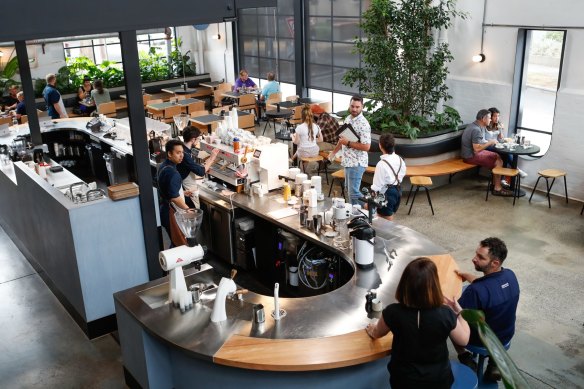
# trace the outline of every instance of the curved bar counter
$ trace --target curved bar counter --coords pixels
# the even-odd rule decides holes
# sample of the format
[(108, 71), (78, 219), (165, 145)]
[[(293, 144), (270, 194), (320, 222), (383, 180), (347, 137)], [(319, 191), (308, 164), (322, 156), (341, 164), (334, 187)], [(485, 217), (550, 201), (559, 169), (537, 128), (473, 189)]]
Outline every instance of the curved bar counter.
[[(127, 383), (131, 386), (158, 388), (208, 387), (214, 385), (261, 388), (266, 387), (345, 387), (358, 388), (387, 386), (388, 379), (385, 367), (391, 347), (391, 334), (373, 342), (363, 329), (371, 320), (380, 316), (379, 312), (368, 313), (365, 309), (365, 296), (368, 290), (375, 289), (384, 306), (393, 302), (397, 284), (406, 265), (417, 256), (429, 256), (436, 262), (445, 296), (460, 295), (461, 282), (454, 272), (457, 266), (451, 256), (424, 236), (408, 228), (378, 218), (372, 223), (377, 232), (374, 267), (367, 269), (355, 268), (355, 272), (348, 282), (329, 293), (303, 298), (280, 298), (280, 307), (287, 311), (287, 316), (276, 322), (270, 315), (274, 305), (272, 297), (250, 291), (242, 300), (226, 300), (227, 320), (218, 324), (209, 321), (215, 292), (204, 293), (200, 303), (185, 314), (167, 304), (168, 282), (165, 278), (114, 294)], [(268, 213), (285, 207), (278, 193), (256, 198), (236, 193), (229, 198), (203, 187), (199, 195), (207, 201), (230, 203), (252, 215), (339, 255), (354, 268), (351, 250), (337, 250), (331, 240), (300, 227), (298, 215), (275, 220)], [(187, 271), (187, 284), (202, 282), (218, 284), (222, 274), (206, 264), (201, 271)], [(259, 303), (264, 305), (266, 321), (259, 324), (252, 321), (252, 306)], [(389, 266), (384, 249), (396, 251), (393, 266)], [(312, 212), (322, 211), (331, 204), (328, 199)]]

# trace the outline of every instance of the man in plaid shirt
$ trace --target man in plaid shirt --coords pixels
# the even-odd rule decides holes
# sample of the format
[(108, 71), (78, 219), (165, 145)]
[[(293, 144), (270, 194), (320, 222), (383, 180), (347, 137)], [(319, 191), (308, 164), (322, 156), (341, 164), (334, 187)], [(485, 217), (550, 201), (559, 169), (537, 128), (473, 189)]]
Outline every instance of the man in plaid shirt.
[(338, 141), (338, 137), (335, 132), (339, 129), (339, 125), (337, 120), (332, 117), (327, 113), (318, 105), (313, 105), (311, 108), (313, 114), (316, 120), (315, 121), (320, 128), (322, 132), (323, 136), (323, 141), (335, 145)]

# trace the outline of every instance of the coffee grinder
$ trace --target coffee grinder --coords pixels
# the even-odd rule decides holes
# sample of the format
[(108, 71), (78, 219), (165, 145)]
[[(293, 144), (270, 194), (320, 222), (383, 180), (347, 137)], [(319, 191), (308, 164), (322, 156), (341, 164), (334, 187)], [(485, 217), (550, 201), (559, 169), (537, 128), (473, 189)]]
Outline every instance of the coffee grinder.
[(183, 266), (194, 263), (199, 269), (207, 248), (197, 244), (196, 236), (203, 219), (203, 211), (199, 209), (193, 209), (185, 211), (178, 210), (174, 213), (177, 224), (187, 240), (187, 244), (159, 252), (159, 262), (163, 270), (169, 272), (169, 297), (168, 301), (183, 312), (192, 308), (193, 304), (192, 292), (188, 291), (187, 288), (183, 271)]

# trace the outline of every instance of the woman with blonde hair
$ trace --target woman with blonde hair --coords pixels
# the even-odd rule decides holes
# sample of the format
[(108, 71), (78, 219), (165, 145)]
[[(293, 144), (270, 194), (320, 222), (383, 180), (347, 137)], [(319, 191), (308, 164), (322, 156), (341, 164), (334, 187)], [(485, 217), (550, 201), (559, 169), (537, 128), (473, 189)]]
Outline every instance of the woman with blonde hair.
[(398, 303), (391, 304), (384, 309), (381, 317), (376, 324), (369, 324), (365, 330), (373, 340), (385, 336), (390, 330), (393, 334), (393, 340), (391, 357), (388, 367), (391, 387), (395, 389), (406, 388), (450, 388), (454, 380), (449, 361), (447, 342), (448, 337), (457, 345), (467, 345), (471, 331), (468, 324), (460, 315), (462, 309), (454, 297), (450, 299), (442, 295), (436, 265), (429, 258), (421, 257), (414, 260), (406, 266), (398, 285), (395, 296)]
[(319, 147), (316, 142), (323, 142), (323, 136), (319, 126), (314, 122), (314, 118), (311, 109), (310, 105), (306, 104), (302, 106), (301, 116), (303, 123), (297, 126), (291, 137), (294, 144), (298, 145), (296, 153), (292, 158), (316, 157), (319, 153)]

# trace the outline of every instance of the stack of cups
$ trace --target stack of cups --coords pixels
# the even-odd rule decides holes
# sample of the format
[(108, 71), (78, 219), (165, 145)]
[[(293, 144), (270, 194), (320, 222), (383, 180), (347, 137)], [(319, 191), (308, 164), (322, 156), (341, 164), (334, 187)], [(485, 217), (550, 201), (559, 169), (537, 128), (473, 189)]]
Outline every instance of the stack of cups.
[(300, 173), (300, 169), (296, 167), (291, 167), (293, 168), (289, 168), (289, 172), (288, 175), (290, 179), (295, 180), (297, 175), (298, 174)]
[(314, 176), (312, 177), (311, 178), (311, 184), (315, 189), (317, 193), (317, 197), (319, 200), (323, 199), (322, 192), (322, 178), (319, 176)]
[(308, 178), (307, 174), (303, 173), (300, 173), (295, 176), (295, 196), (300, 197), (302, 197), (302, 185), (304, 181)]
[(307, 190), (311, 189), (312, 182), (310, 182), (312, 181), (307, 179), (302, 182), (302, 193), (304, 194)]

